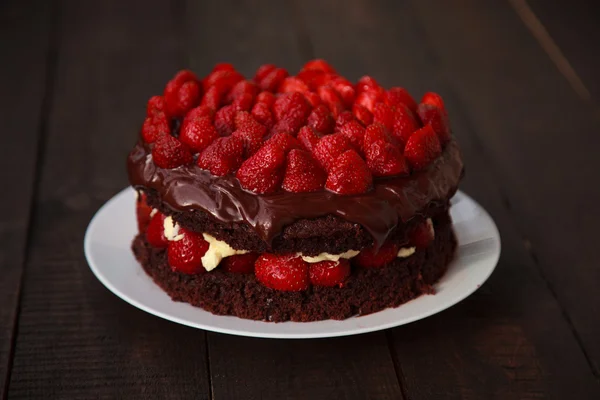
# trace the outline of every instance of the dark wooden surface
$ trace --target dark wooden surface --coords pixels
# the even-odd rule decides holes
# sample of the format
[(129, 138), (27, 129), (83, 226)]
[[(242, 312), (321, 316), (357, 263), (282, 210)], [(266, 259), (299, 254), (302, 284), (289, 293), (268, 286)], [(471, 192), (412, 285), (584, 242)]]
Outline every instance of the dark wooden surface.
[[(335, 1), (331, 0), (260, 3), (249, 1), (150, 1), (0, 0), (0, 178), (3, 185), (0, 224), (0, 381), (2, 398), (316, 399), (600, 399), (600, 258), (598, 250), (600, 146), (599, 8), (594, 1), (488, 0)], [(191, 329), (153, 317), (117, 299), (94, 278), (85, 261), (82, 246), (84, 230), (97, 208), (127, 184), (123, 162), (143, 117), (144, 103), (178, 68), (189, 67), (204, 75), (216, 61), (230, 61), (249, 75), (263, 62), (273, 62), (294, 71), (310, 57), (324, 57), (352, 80), (369, 73), (386, 85), (403, 85), (416, 94), (433, 89), (445, 96), (468, 170), (463, 188), (490, 212), (501, 230), (503, 250), (497, 271), (477, 293), (447, 311), (404, 327), (355, 337), (290, 341), (241, 338)]]

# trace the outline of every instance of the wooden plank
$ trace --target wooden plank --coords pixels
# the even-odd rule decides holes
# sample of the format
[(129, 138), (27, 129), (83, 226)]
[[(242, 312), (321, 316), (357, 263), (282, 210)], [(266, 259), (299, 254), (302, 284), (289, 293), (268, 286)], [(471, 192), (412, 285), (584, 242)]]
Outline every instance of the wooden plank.
[(82, 247), (85, 228), (99, 206), (127, 184), (124, 161), (144, 116), (145, 101), (150, 95), (161, 92), (164, 83), (176, 69), (181, 53), (175, 27), (177, 23), (167, 2), (125, 1), (81, 2), (63, 1), (60, 8), (60, 42), (51, 111), (41, 173), (41, 181), (36, 205), (30, 256), (26, 268), (18, 332), (9, 392), (9, 398), (141, 398), (210, 398), (204, 333), (159, 319), (130, 306), (113, 295), (92, 275), (83, 256)]
[[(530, 255), (559, 302), (572, 326), (596, 377), (600, 375), (600, 320), (589, 316), (600, 313), (600, 292), (596, 289), (600, 278), (600, 255), (596, 249), (597, 227), (600, 223), (600, 214), (594, 210), (600, 199), (600, 186), (595, 184), (600, 162), (594, 149), (600, 146), (600, 123), (595, 105), (580, 98), (539, 45), (510, 6), (502, 3), (464, 2), (469, 7), (451, 7), (444, 1), (415, 2), (415, 6), (441, 62), (444, 73), (453, 78), (447, 82), (460, 96), (463, 106), (472, 114), (472, 121), (487, 162), (511, 203), (511, 212), (519, 232), (527, 241)], [(460, 25), (451, 21), (461, 21)]]
[[(474, 92), (489, 102), (499, 97), (508, 102), (507, 94), (501, 92), (513, 90), (512, 77), (503, 63), (492, 63), (485, 58), (500, 48), (507, 57), (523, 50), (520, 46), (529, 37), (524, 27), (508, 25), (519, 21), (507, 4), (487, 16), (479, 2), (466, 2), (470, 7), (460, 7), (441, 1), (407, 3), (388, 1), (368, 2), (356, 0), (347, 2), (340, 9), (334, 1), (301, 2), (304, 16), (317, 54), (334, 61), (339, 70), (355, 78), (368, 72), (385, 85), (400, 84), (417, 94), (434, 89), (446, 98), (454, 128), (462, 147), (467, 167), (467, 176), (463, 188), (481, 202), (492, 214), (498, 223), (503, 239), (503, 255), (499, 266), (489, 282), (472, 297), (448, 311), (423, 321), (393, 330), (392, 337), (397, 356), (397, 368), (408, 398), (423, 399), (448, 398), (593, 398), (599, 394), (597, 384), (568, 322), (564, 320), (561, 305), (551, 293), (522, 241), (515, 216), (509, 210), (502, 180), (496, 180), (497, 169), (490, 167), (490, 158), (481, 152), (491, 146), (487, 134), (492, 126), (481, 127), (479, 117), (490, 115), (488, 123), (503, 123), (509, 110), (515, 110), (515, 104), (522, 106), (522, 115), (529, 111), (527, 104), (545, 101), (532, 95), (531, 103), (519, 103), (520, 98), (513, 96), (512, 107), (475, 106)], [(515, 158), (529, 155), (511, 147), (495, 165), (509, 165)], [(538, 49), (536, 56), (525, 57), (521, 62), (544, 63), (545, 55)], [(516, 131), (503, 129), (504, 140), (520, 142)], [(497, 31), (506, 29), (519, 32), (519, 36), (508, 39)], [(454, 50), (474, 42), (482, 45), (468, 52)], [(553, 76), (545, 76), (550, 83), (561, 78), (554, 69)], [(540, 201), (539, 212), (554, 216)], [(504, 41), (502, 45), (485, 36), (493, 34)], [(460, 63), (464, 71), (446, 67)], [(489, 74), (484, 80), (478, 70), (482, 68)], [(335, 19), (338, 23), (331, 29), (327, 22)], [(472, 98), (466, 108), (463, 102), (466, 97)]]
[(44, 111), (45, 84), (49, 49), (51, 5), (47, 3), (32, 8), (31, 1), (8, 1), (0, 3), (0, 45), (4, 61), (0, 65), (0, 125), (4, 131), (0, 138), (0, 148), (2, 152), (0, 159), (0, 181), (7, 192), (0, 199), (0, 209), (5, 210), (0, 218), (0, 271), (2, 275), (0, 283), (0, 393), (5, 393), (11, 360), (11, 351), (13, 346), (21, 279), (24, 265), (31, 206), (35, 183), (35, 172), (39, 134)]
[[(356, 399), (397, 399), (402, 397), (385, 335), (379, 333), (344, 339), (296, 340), (288, 341), (251, 339), (217, 334), (208, 334), (210, 366), (214, 399), (241, 398), (245, 399), (274, 398), (299, 399), (326, 399), (333, 398)], [(297, 20), (296, 11), (285, 2), (272, 3), (268, 6), (259, 6), (254, 2), (201, 2), (189, 1), (186, 7), (189, 56), (191, 65), (200, 73), (207, 73), (215, 62), (232, 61), (246, 76), (252, 76), (259, 65), (270, 62), (286, 67), (291, 72), (297, 71), (310, 55), (310, 44), (304, 41), (301, 22)]]

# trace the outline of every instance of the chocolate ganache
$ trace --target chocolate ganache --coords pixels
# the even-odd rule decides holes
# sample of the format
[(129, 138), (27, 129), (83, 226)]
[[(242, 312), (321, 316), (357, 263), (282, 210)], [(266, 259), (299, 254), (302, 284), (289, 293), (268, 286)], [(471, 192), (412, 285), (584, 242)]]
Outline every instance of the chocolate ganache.
[(353, 195), (339, 195), (326, 190), (309, 193), (291, 193), (283, 191), (273, 194), (261, 195), (244, 190), (235, 176), (216, 177), (195, 165), (184, 166), (173, 169), (162, 169), (153, 164), (149, 145), (139, 142), (130, 153), (127, 164), (130, 183), (137, 189), (145, 188), (155, 190), (166, 204), (177, 211), (201, 210), (209, 213), (218, 220), (225, 223), (236, 223), (241, 222), (249, 224), (263, 240), (269, 243), (288, 225), (299, 219), (313, 219), (331, 214), (361, 225), (371, 234), (378, 245), (382, 244), (393, 229), (400, 224), (405, 223), (433, 203), (447, 201), (455, 192), (463, 173), (463, 164), (457, 144), (453, 139), (445, 148), (441, 156), (424, 171), (414, 173), (407, 177), (379, 178), (374, 180), (373, 190), (363, 194)]

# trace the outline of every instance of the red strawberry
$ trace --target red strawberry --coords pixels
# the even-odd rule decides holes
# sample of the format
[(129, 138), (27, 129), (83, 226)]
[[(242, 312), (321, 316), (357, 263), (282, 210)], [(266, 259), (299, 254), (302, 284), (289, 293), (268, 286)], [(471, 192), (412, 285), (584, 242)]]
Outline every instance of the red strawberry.
[(375, 104), (382, 101), (383, 97), (379, 91), (373, 90), (366, 90), (359, 93), (356, 98), (355, 103), (360, 105), (364, 107), (372, 113), (374, 109)]
[(158, 212), (150, 219), (147, 227), (146, 234), (146, 239), (151, 246), (157, 248), (166, 248), (168, 245), (168, 241), (164, 234), (164, 221), (166, 217), (162, 213)]
[(391, 144), (398, 147), (398, 143), (394, 137), (390, 136), (389, 132), (382, 124), (375, 123), (368, 126), (365, 131), (365, 135), (363, 145), (364, 149), (368, 149), (374, 141), (380, 141)]
[(346, 137), (340, 133), (323, 136), (313, 149), (313, 155), (319, 163), (326, 171), (330, 171), (336, 162), (336, 160), (342, 153), (353, 149), (351, 142)]
[(370, 125), (373, 121), (373, 114), (365, 107), (357, 103), (355, 103), (352, 108), (352, 112), (356, 120), (357, 119), (363, 126), (367, 126)]
[(284, 291), (303, 291), (309, 289), (309, 284), (308, 265), (301, 258), (294, 255), (279, 255), (264, 253), (257, 258), (255, 265), (255, 273), (256, 277), (263, 285), (272, 289)]
[(322, 72), (335, 74), (336, 72), (334, 68), (324, 60), (322, 59), (316, 59), (306, 62), (302, 69), (303, 71), (308, 70), (313, 70), (322, 71)]
[(408, 234), (410, 243), (419, 249), (423, 249), (427, 248), (430, 243), (435, 237), (433, 225), (430, 219), (423, 222), (418, 224), (412, 228)]
[(215, 176), (224, 176), (237, 170), (243, 161), (244, 141), (240, 136), (234, 135), (226, 137), (218, 138), (202, 152), (198, 159), (197, 164), (200, 168), (208, 170)]
[(417, 104), (411, 95), (404, 88), (398, 87), (393, 87), (386, 91), (385, 99), (385, 103), (391, 106), (398, 106), (399, 104), (403, 104), (410, 110), (415, 114), (417, 109)]
[(324, 261), (316, 263), (311, 263), (309, 266), (309, 275), (311, 284), (318, 286), (333, 287), (337, 286), (341, 287), (346, 279), (350, 276), (351, 269), (349, 261), (345, 259), (341, 259), (338, 261)]
[(332, 132), (335, 125), (335, 122), (329, 110), (325, 105), (321, 104), (312, 110), (307, 120), (307, 125), (313, 128), (313, 129), (321, 134), (328, 134)]
[(201, 234), (180, 228), (180, 233), (183, 237), (179, 240), (169, 242), (167, 254), (168, 258), (168, 262), (171, 268), (174, 272), (178, 272), (186, 274), (196, 274), (205, 272), (201, 259), (209, 248), (209, 243), (204, 240)]
[(283, 189), (289, 192), (313, 192), (323, 188), (326, 178), (325, 173), (309, 153), (303, 150), (292, 149), (287, 156), (287, 161), (285, 173), (282, 185)]
[(215, 86), (219, 86), (223, 93), (224, 94), (228, 92), (240, 81), (244, 79), (243, 75), (238, 72), (234, 70), (226, 69), (221, 69), (211, 72), (203, 81), (203, 86), (205, 91), (208, 91), (210, 87)]
[(296, 77), (306, 83), (310, 89), (314, 91), (318, 89), (318, 87), (328, 84), (331, 80), (335, 78), (335, 74), (328, 73), (318, 70), (310, 69), (312, 70), (303, 70), (298, 73)]
[(418, 130), (411, 135), (406, 144), (404, 151), (404, 155), (412, 169), (416, 171), (424, 169), (433, 161), (441, 155), (441, 146), (438, 138), (432, 127), (429, 125), (426, 126)]
[(356, 92), (353, 85), (345, 78), (339, 76), (332, 79), (329, 83), (336, 91), (343, 102), (346, 108), (351, 108), (356, 96)]
[(142, 192), (138, 192), (139, 196), (136, 202), (136, 214), (138, 225), (138, 229), (139, 233), (145, 232), (147, 228), (151, 218), (152, 208), (147, 203), (147, 198), (146, 194)]
[(384, 103), (378, 103), (374, 105), (373, 112), (373, 123), (379, 123), (385, 126), (390, 131), (393, 129), (395, 121), (395, 110), (391, 109), (393, 108)]
[(162, 135), (157, 140), (152, 150), (152, 157), (155, 164), (161, 168), (169, 169), (188, 164), (192, 161), (192, 155), (187, 145), (184, 144), (174, 137), (170, 135)]
[(213, 73), (219, 71), (235, 71), (235, 67), (230, 63), (222, 62), (215, 64), (215, 65), (211, 71), (211, 73)]
[(288, 95), (290, 97), (284, 102), (275, 101), (274, 108), (276, 115), (277, 122), (271, 131), (275, 133), (280, 132), (288, 132), (294, 134), (304, 125), (311, 110), (310, 106), (302, 94), (296, 92)]
[(169, 122), (165, 114), (161, 112), (158, 112), (153, 115), (146, 118), (142, 126), (141, 132), (142, 138), (146, 143), (152, 143), (156, 141), (161, 135), (170, 135), (170, 127)]
[(257, 96), (259, 91), (258, 86), (254, 83), (250, 81), (246, 80), (242, 80), (237, 82), (227, 94), (225, 98), (226, 103), (232, 103), (236, 99), (245, 95), (249, 95), (253, 100)]
[(253, 107), (251, 113), (254, 118), (268, 129), (271, 129), (275, 123), (273, 116), (267, 104), (261, 102), (257, 102)]
[(258, 68), (253, 79), (256, 83), (258, 83), (264, 79), (267, 75), (275, 69), (276, 69), (276, 66), (272, 64), (264, 64)]
[(451, 133), (447, 114), (434, 105), (422, 103), (418, 107), (418, 114), (424, 126), (425, 125), (430, 124), (436, 133), (442, 145), (451, 140)]
[(270, 137), (264, 144), (267, 145), (275, 144), (281, 148), (287, 154), (290, 150), (295, 149), (301, 149), (303, 148), (300, 142), (293, 136), (287, 133), (277, 133)]
[(235, 125), (237, 130), (233, 133), (244, 139), (244, 144), (245, 150), (244, 154), (246, 158), (255, 153), (262, 145), (264, 137), (266, 133), (266, 128), (254, 119), (250, 113), (246, 112), (238, 112), (235, 117)]
[(220, 266), (223, 270), (230, 273), (248, 274), (254, 272), (254, 266), (255, 262), (259, 255), (255, 253), (248, 253), (246, 254), (242, 254), (230, 256), (225, 258), (221, 261)]
[(254, 103), (254, 97), (251, 93), (246, 93), (234, 99), (231, 105), (237, 110), (235, 111), (250, 111), (251, 108)]
[(168, 115), (174, 117), (180, 117), (184, 116), (186, 112), (198, 104), (202, 93), (197, 77), (190, 71), (186, 70), (182, 70), (176, 74), (174, 78), (166, 85), (164, 92), (165, 108)]
[(236, 176), (244, 188), (255, 193), (273, 193), (278, 189), (283, 178), (285, 162), (285, 151), (280, 147), (274, 143), (261, 147), (252, 157), (245, 160), (237, 171)]
[(321, 100), (318, 94), (314, 92), (304, 92), (303, 94), (308, 103), (310, 104), (313, 109), (321, 104)]
[(382, 90), (381, 86), (379, 84), (373, 77), (365, 75), (359, 79), (356, 86), (357, 88), (357, 93), (359, 94), (366, 91), (374, 90), (378, 92)]
[(365, 133), (365, 129), (357, 120), (352, 120), (339, 128), (339, 132), (347, 138), (351, 143), (355, 149), (362, 151), (363, 147), (364, 137)]
[(399, 248), (397, 244), (389, 242), (385, 242), (377, 251), (374, 246), (362, 250), (357, 256), (353, 258), (354, 262), (361, 267), (366, 268), (380, 268), (396, 259)]
[(194, 152), (200, 152), (210, 145), (213, 141), (219, 137), (219, 134), (211, 122), (210, 118), (206, 117), (188, 120), (182, 125), (179, 136), (180, 141), (185, 144)]
[(351, 111), (347, 110), (342, 112), (337, 116), (336, 120), (336, 124), (335, 128), (338, 130), (344, 125), (349, 122), (355, 120), (355, 118)]
[(372, 176), (364, 160), (353, 150), (349, 150), (338, 156), (328, 175), (326, 183), (326, 188), (339, 194), (347, 195), (365, 193), (372, 187)]
[(214, 114), (214, 110), (208, 107), (204, 106), (200, 106), (190, 110), (185, 116), (184, 121), (183, 119), (183, 124), (185, 124), (186, 120), (192, 120), (197, 118), (208, 117), (212, 121)]
[(288, 76), (288, 72), (282, 68), (276, 68), (270, 72), (261, 80), (258, 83), (261, 89), (266, 91), (275, 92), (284, 79)]
[(275, 101), (275, 96), (273, 93), (266, 91), (262, 91), (264, 92), (260, 92), (256, 98), (256, 103), (263, 103), (269, 107), (269, 109), (270, 109)]
[(408, 175), (410, 172), (408, 165), (404, 157), (398, 148), (381, 140), (377, 140), (368, 147), (365, 152), (367, 165), (374, 176), (385, 176)]
[(446, 107), (442, 98), (440, 95), (434, 92), (428, 92), (423, 95), (423, 96), (421, 100), (421, 103), (428, 104), (438, 107), (443, 113), (447, 115)]
[(224, 96), (227, 91), (226, 87), (218, 85), (213, 85), (207, 89), (205, 94), (202, 98), (200, 105), (211, 109), (215, 111), (219, 109), (222, 102)]
[(295, 77), (286, 77), (280, 85), (278, 89), (278, 93), (288, 93), (299, 92), (303, 93), (309, 91), (309, 87), (301, 80)]
[(417, 130), (420, 128), (420, 125), (412, 113), (407, 107), (400, 103), (397, 107), (396, 105), (394, 125), (392, 131), (392, 135), (397, 141), (403, 145), (407, 142), (409, 137)]
[(217, 130), (221, 136), (227, 136), (232, 134), (235, 129), (235, 124), (234, 119), (237, 112), (233, 105), (229, 105), (223, 107), (216, 112), (214, 120), (214, 125)]
[(338, 118), (336, 117), (344, 110), (344, 106), (342, 101), (335, 89), (329, 86), (322, 86), (318, 88), (317, 92), (323, 103), (328, 106), (334, 117)]
[(321, 139), (310, 126), (303, 126), (300, 130), (297, 136), (298, 139), (304, 148), (309, 151), (312, 152), (315, 147), (319, 141)]
[(157, 113), (164, 113), (165, 109), (165, 101), (163, 96), (153, 96), (148, 100), (146, 109), (147, 113), (147, 116), (150, 117)]

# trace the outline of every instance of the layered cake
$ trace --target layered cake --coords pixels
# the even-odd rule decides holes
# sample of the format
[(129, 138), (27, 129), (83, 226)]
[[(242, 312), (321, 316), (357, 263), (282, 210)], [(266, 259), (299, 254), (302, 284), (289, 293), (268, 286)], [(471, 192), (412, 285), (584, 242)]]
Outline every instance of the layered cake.
[(353, 84), (323, 60), (312, 60), (293, 77), (286, 70), (270, 64), (261, 66), (249, 80), (229, 64), (218, 64), (204, 79), (187, 70), (178, 72), (165, 86), (163, 95), (150, 98), (138, 141), (128, 158), (129, 181), (138, 193), (136, 206), (139, 231), (131, 247), (143, 270), (175, 301), (187, 302), (212, 313), (266, 321), (309, 321), (347, 318), (397, 306), (423, 294), (434, 294), (433, 284), (444, 274), (457, 248), (449, 212), (449, 200), (455, 193), (464, 169), (450, 126), (442, 97), (429, 91), (417, 103), (403, 87), (383, 88), (373, 77), (365, 76)]

